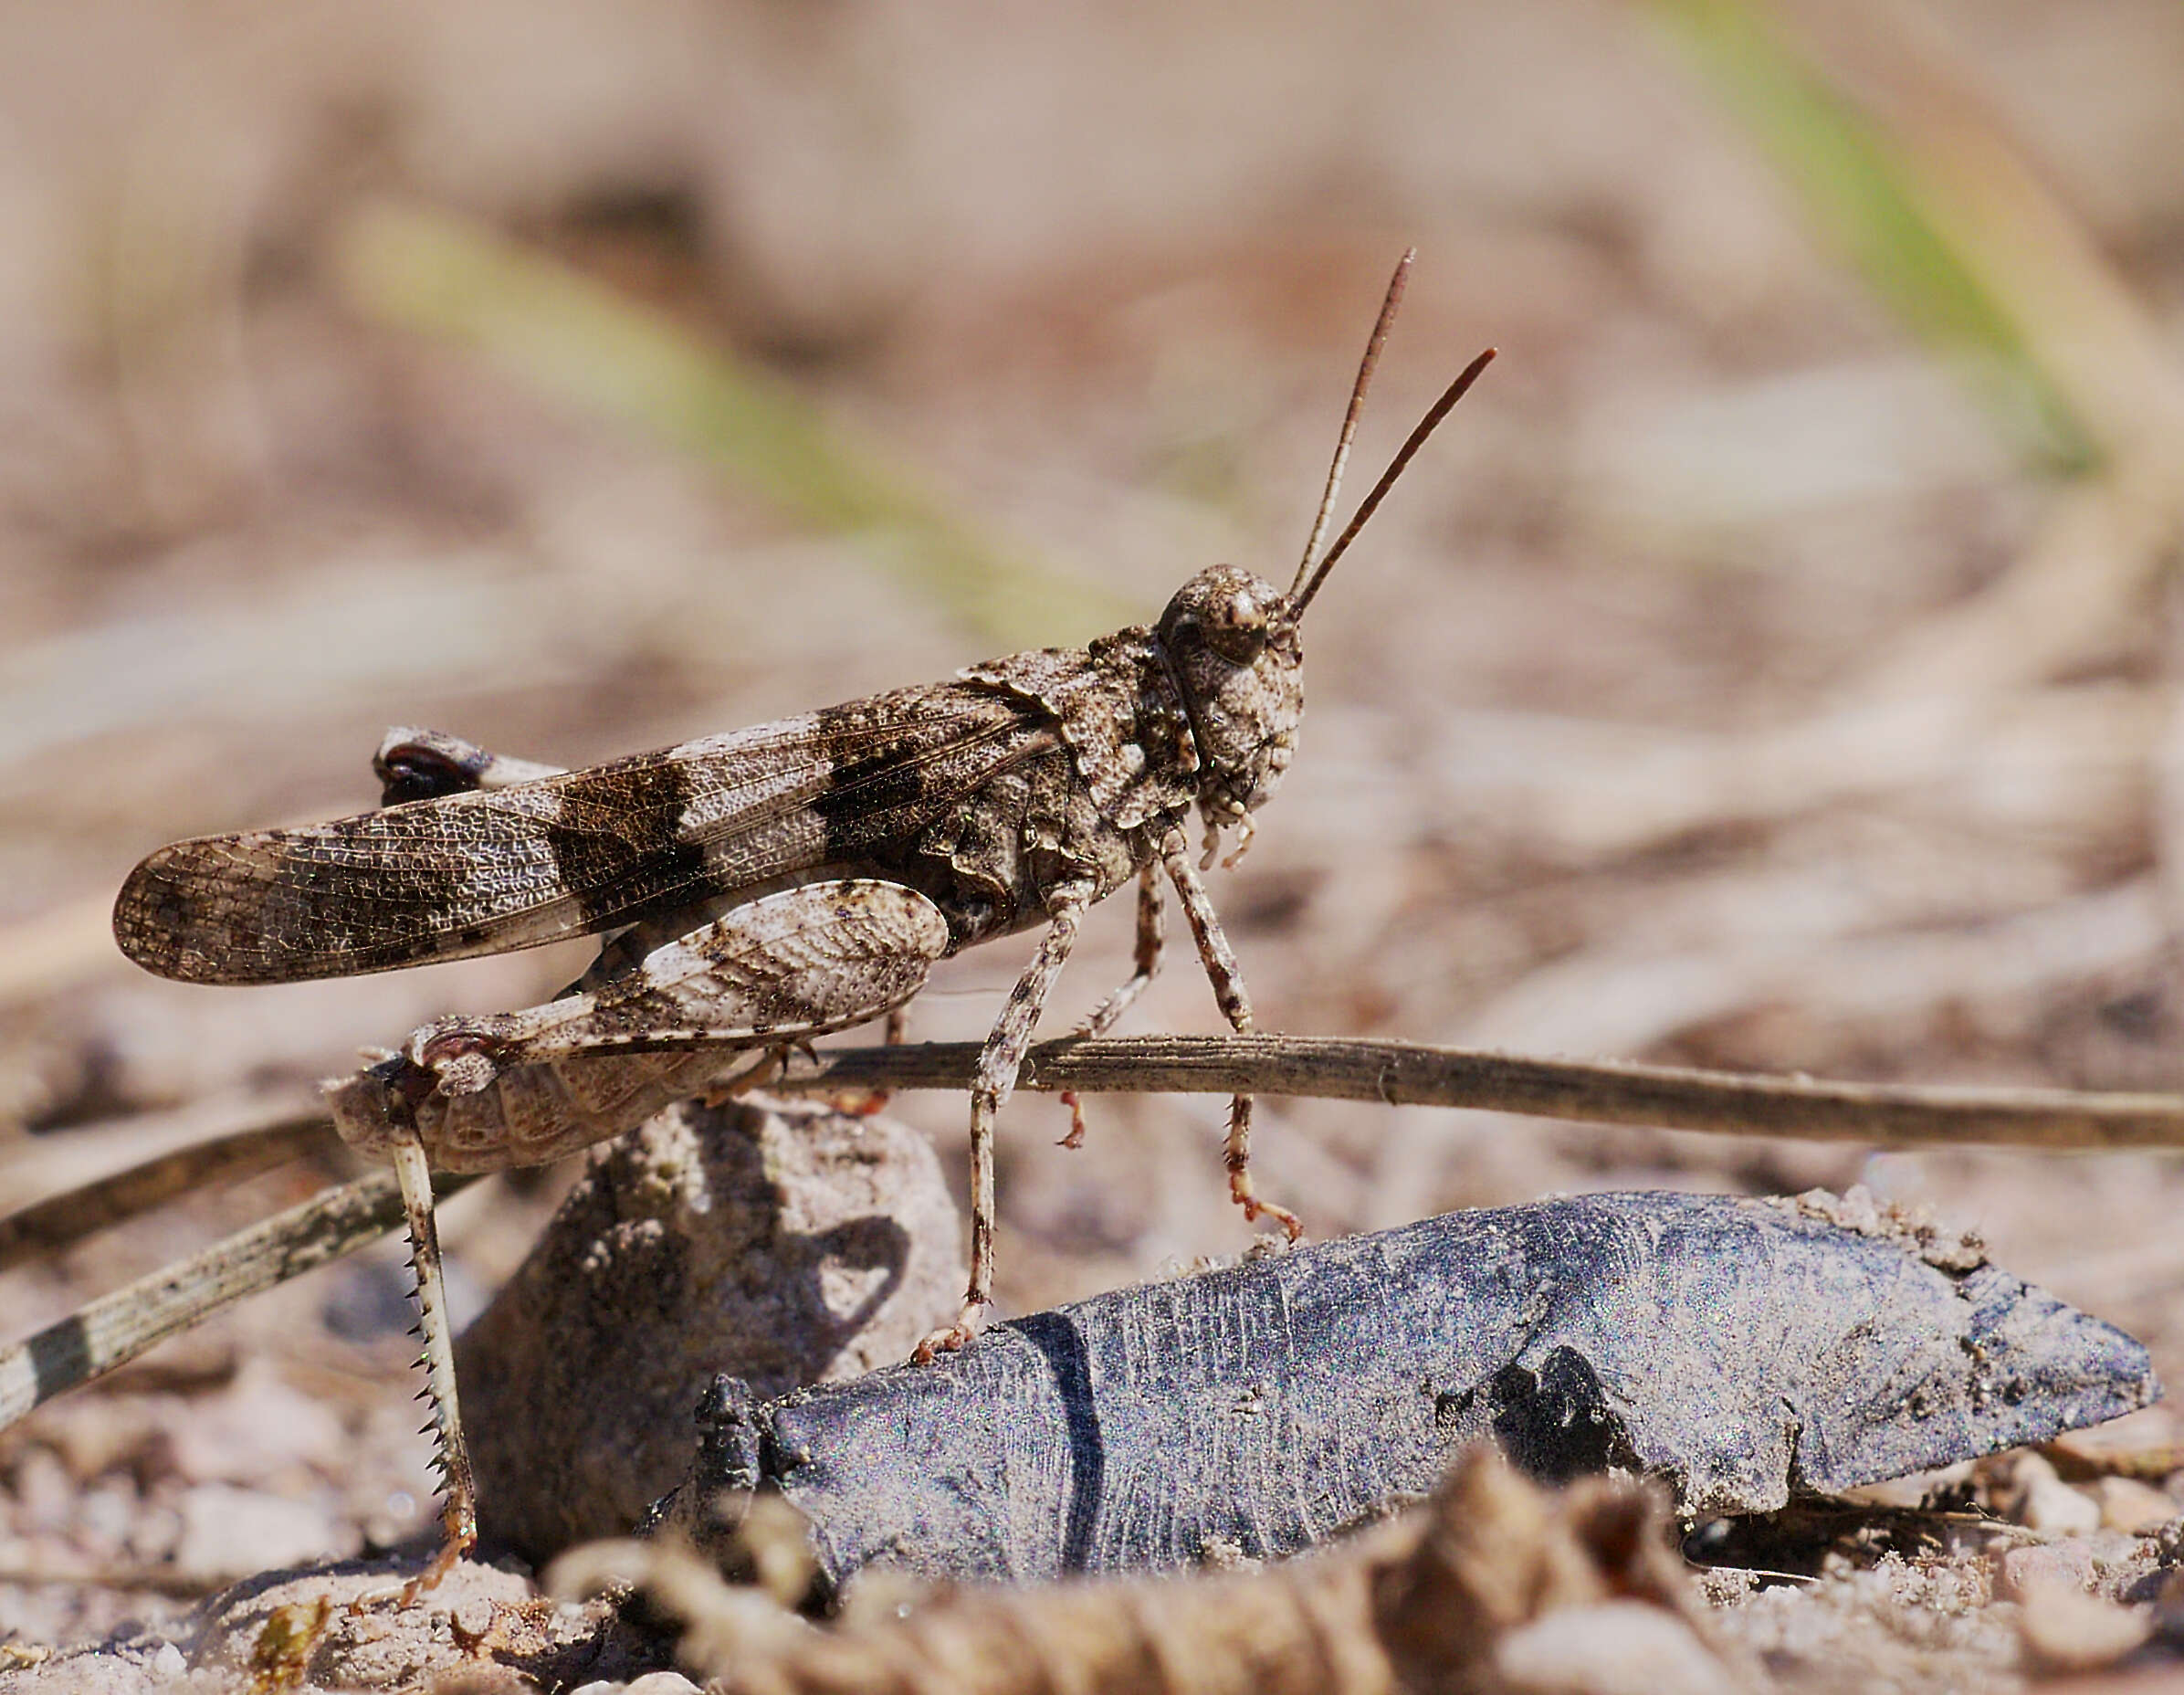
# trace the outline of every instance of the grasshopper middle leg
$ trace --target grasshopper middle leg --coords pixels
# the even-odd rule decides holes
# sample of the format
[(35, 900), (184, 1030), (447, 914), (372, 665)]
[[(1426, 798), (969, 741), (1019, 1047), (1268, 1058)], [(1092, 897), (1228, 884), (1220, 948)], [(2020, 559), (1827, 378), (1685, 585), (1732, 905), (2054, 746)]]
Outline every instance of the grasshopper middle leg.
[[(1133, 975), (1116, 989), (1078, 1026), (1077, 1035), (1089, 1038), (1105, 1034), (1146, 989), (1160, 968), (1164, 948), (1164, 917), (1158, 868), (1150, 862), (1139, 870)], [(1071, 1128), (1059, 1145), (1073, 1148), (1082, 1146), (1087, 1130), (1081, 1100), (1076, 1090), (1062, 1090), (1058, 1099), (1070, 1113)]]

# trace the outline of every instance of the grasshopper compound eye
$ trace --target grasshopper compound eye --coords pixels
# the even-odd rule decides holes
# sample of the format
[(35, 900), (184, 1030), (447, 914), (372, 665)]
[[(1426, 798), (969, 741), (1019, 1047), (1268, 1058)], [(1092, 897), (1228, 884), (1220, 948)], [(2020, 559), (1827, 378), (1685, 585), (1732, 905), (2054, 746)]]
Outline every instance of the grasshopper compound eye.
[(1250, 669), (1264, 656), (1276, 626), (1283, 600), (1275, 586), (1250, 571), (1233, 565), (1216, 565), (1196, 574), (1171, 598), (1158, 626), (1158, 636), (1183, 669), (1185, 686), (1215, 686), (1221, 669), (1202, 679), (1192, 676), (1208, 653), (1227, 667)]
[(1219, 657), (1237, 666), (1248, 666), (1256, 661), (1267, 643), (1268, 619), (1258, 597), (1250, 589), (1241, 587), (1214, 600), (1202, 614), (1201, 630), (1206, 643)]

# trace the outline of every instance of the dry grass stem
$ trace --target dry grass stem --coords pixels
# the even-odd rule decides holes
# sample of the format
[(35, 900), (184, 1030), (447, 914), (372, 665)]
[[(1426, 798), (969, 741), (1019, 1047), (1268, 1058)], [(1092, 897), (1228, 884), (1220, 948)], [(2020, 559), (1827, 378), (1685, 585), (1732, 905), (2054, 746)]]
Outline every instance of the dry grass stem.
[[(2005, 1145), (2067, 1152), (2184, 1146), (2184, 1097), (2168, 1094), (1854, 1084), (1626, 1063), (1549, 1060), (1397, 1042), (1261, 1035), (1226, 1037), (1156, 1037), (1045, 1042), (1030, 1050), (1020, 1087), (1045, 1091), (1261, 1094), (1481, 1109), (1536, 1117), (1731, 1134), (1915, 1145)], [(340, 1185), (97, 1300), (0, 1355), (0, 1428), (68, 1388), (91, 1381), (222, 1307), (366, 1246), (401, 1223), (402, 1210), (393, 1174), (380, 1173)], [(168, 1154), (0, 1222), (0, 1243), (52, 1248), (143, 1209), (208, 1176), (261, 1169), (324, 1134), (324, 1120), (294, 1117)], [(772, 1087), (785, 1092), (967, 1088), (977, 1066), (978, 1044), (949, 1043), (841, 1049), (795, 1055)]]
[(89, 1302), (78, 1311), (0, 1353), (0, 1429), (64, 1391), (100, 1376), (228, 1304), (296, 1277), (375, 1241), (403, 1222), (403, 1207), (391, 1170), (333, 1187), (179, 1262)]
[(249, 1126), (176, 1149), (90, 1184), (61, 1193), (0, 1218), (0, 1271), (61, 1250), (79, 1239), (155, 1209), (180, 1195), (214, 1184), (239, 1181), (331, 1144), (331, 1124), (324, 1115), (305, 1113)]
[[(2184, 1095), (2013, 1089), (1960, 1089), (1820, 1081), (1617, 1062), (1550, 1060), (1400, 1042), (1259, 1035), (1231, 1037), (1151, 1037), (1048, 1042), (1033, 1048), (1019, 1087), (1052, 1090), (1288, 1095), (1488, 1110), (1557, 1119), (1733, 1134), (1928, 1145), (2005, 1145), (2069, 1151), (2184, 1146)], [(776, 1088), (784, 1090), (963, 1088), (973, 1074), (975, 1043), (836, 1049), (793, 1061)]]

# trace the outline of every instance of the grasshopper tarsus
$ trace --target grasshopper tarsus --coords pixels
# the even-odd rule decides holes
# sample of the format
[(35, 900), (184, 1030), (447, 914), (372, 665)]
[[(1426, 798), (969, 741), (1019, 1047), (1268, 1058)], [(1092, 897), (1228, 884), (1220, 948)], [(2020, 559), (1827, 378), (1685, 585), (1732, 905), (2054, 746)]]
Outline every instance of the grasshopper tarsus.
[(967, 1297), (952, 1323), (929, 1332), (915, 1347), (910, 1357), (911, 1364), (930, 1365), (940, 1353), (959, 1352), (975, 1340), (990, 1310), (990, 1301)]

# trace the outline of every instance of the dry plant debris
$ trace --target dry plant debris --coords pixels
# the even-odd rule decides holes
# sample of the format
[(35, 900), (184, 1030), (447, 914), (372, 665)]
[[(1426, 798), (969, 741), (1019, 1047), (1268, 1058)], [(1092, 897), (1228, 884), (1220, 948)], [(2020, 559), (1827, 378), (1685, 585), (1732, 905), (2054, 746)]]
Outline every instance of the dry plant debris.
[(912, 1604), (898, 1594), (828, 1630), (807, 1626), (759, 1592), (725, 1587), (709, 1567), (672, 1546), (622, 1544), (572, 1553), (551, 1578), (566, 1593), (583, 1593), (608, 1581), (637, 1584), (651, 1604), (681, 1621), (680, 1660), (720, 1695), (1013, 1695), (1066, 1689), (1090, 1695), (1374, 1695), (1680, 1689), (1705, 1695), (1742, 1686), (1716, 1647), (1694, 1591), (1669, 1549), (1664, 1504), (1644, 1488), (1594, 1479), (1551, 1495), (1517, 1475), (1489, 1447), (1466, 1448), (1426, 1505), (1331, 1551), (1265, 1570), (1129, 1582), (1081, 1580), (1025, 1590), (948, 1587)]

